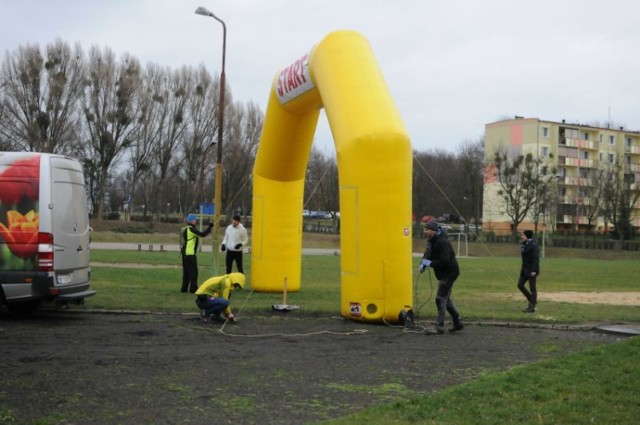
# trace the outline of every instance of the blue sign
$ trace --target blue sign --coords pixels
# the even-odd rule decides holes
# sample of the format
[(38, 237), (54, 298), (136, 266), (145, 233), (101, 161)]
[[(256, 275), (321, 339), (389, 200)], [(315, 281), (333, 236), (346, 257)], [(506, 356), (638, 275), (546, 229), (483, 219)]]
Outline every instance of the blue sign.
[(214, 213), (214, 204), (211, 202), (204, 202), (200, 203), (200, 209), (204, 215), (213, 215)]

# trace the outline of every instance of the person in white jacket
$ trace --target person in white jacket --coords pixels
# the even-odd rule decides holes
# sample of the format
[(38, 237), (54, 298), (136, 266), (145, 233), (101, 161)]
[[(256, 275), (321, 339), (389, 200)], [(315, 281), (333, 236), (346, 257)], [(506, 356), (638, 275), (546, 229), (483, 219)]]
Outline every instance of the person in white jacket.
[(224, 237), (221, 246), (221, 250), (226, 252), (226, 272), (227, 274), (231, 273), (233, 263), (235, 260), (238, 273), (243, 273), (243, 249), (249, 242), (247, 231), (240, 221), (240, 215), (234, 215), (232, 219), (232, 223), (226, 228)]

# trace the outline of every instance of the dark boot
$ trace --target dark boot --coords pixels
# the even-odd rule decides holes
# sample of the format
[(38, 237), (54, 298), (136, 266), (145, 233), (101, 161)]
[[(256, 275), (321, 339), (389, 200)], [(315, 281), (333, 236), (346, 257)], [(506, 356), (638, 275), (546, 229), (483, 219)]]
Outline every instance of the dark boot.
[(453, 324), (453, 325), (450, 329), (449, 327), (449, 332), (451, 333), (463, 330), (465, 326), (464, 325), (461, 321), (458, 322)]

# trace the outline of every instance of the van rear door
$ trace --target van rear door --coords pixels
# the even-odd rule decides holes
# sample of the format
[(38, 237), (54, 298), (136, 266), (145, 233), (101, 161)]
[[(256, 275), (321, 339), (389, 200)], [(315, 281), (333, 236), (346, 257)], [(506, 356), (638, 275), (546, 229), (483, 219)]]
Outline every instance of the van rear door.
[(54, 286), (60, 290), (58, 300), (64, 300), (68, 298), (74, 299), (88, 295), (83, 289), (88, 289), (90, 270), (90, 231), (83, 171), (80, 165), (77, 161), (62, 157), (52, 156), (50, 162), (52, 192), (51, 203), (49, 207), (52, 218), (52, 229), (54, 245), (54, 267), (55, 277)]

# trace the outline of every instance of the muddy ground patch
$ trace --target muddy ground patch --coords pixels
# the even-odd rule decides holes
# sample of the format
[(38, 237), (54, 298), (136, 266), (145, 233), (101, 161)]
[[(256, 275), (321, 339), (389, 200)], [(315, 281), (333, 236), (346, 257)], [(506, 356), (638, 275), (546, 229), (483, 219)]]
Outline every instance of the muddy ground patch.
[(496, 371), (618, 340), (618, 336), (593, 331), (470, 325), (461, 333), (440, 335), (420, 333), (421, 327), (408, 330), (388, 326), (358, 323), (338, 317), (303, 314), (299, 312), (254, 314), (240, 317), (237, 324), (203, 324), (193, 315), (145, 314), (104, 314), (58, 311), (41, 311), (26, 319), (0, 315), (0, 423), (91, 424), (198, 424), (211, 423), (256, 424), (299, 424), (342, 416), (372, 405), (420, 395), (469, 380), (485, 372)]

